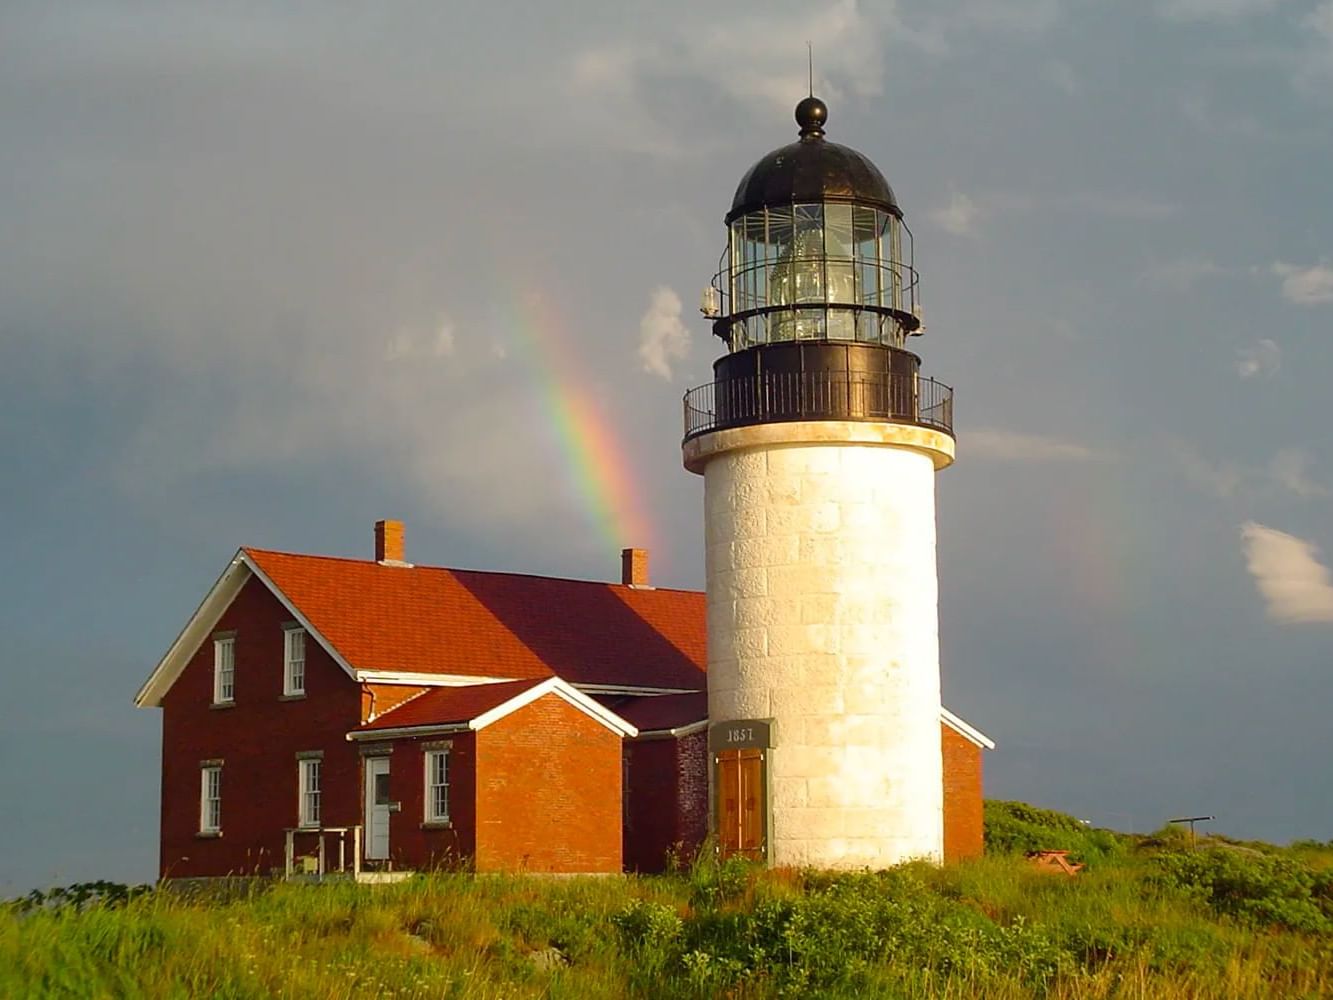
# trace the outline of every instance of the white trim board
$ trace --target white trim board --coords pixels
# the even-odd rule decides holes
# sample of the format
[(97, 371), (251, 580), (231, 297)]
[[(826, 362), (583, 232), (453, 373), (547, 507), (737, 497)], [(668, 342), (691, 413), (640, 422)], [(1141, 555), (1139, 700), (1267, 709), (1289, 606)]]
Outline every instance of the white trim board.
[(159, 707), (162, 698), (188, 662), (212, 632), (218, 620), (250, 577), (251, 572), (239, 550), (212, 586), (157, 665), (135, 695), (134, 704), (139, 707)]
[(651, 730), (640, 730), (637, 739), (642, 740), (649, 740), (679, 738), (706, 730), (709, 720), (706, 719), (674, 728)]
[(464, 731), (478, 731), (508, 716), (548, 694), (553, 694), (623, 737), (633, 738), (639, 734), (637, 728), (557, 677), (551, 677), (515, 695), (506, 701), (478, 715), (465, 723), (459, 722), (402, 727), (387, 729), (356, 730), (346, 733), (346, 740), (353, 741), (400, 738), (410, 736), (422, 736)]
[(940, 712), (941, 721), (970, 741), (986, 749), (994, 750), (996, 746), (994, 741), (941, 705)]
[(637, 728), (557, 676), (553, 676), (471, 720), (469, 727), (477, 731), (505, 717), (548, 693), (554, 694), (612, 730), (623, 736), (632, 737), (638, 734)]
[(580, 683), (572, 685), (584, 693), (602, 695), (649, 696), (689, 694), (696, 694), (705, 693), (706, 688), (673, 688), (646, 686), (603, 684), (589, 684)]
[(242, 548), (234, 556), (134, 698), (134, 704), (139, 707), (160, 707), (162, 699), (199, 648), (212, 632), (218, 621), (251, 576), (257, 577), (282, 605), (292, 617), (330, 656), (350, 678), (356, 680), (356, 671), (267, 576)]
[(436, 687), (463, 687), (488, 684), (510, 682), (524, 679), (513, 677), (477, 676), (453, 674), (382, 670), (356, 670), (353, 678), (362, 683), (389, 685)]

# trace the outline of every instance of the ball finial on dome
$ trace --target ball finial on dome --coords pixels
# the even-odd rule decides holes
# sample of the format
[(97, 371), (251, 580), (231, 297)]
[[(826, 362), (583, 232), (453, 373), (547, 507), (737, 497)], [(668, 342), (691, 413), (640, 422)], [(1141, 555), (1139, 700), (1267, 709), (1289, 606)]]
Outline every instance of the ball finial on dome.
[(828, 117), (828, 109), (826, 104), (818, 98), (812, 95), (801, 100), (795, 108), (795, 119), (800, 127), (800, 133), (802, 137), (823, 135), (823, 127)]

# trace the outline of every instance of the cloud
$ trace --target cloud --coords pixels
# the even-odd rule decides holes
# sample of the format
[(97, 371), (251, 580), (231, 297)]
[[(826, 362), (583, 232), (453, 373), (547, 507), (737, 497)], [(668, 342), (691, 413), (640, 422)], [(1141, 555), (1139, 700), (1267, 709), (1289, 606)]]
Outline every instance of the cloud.
[(1159, 14), (1166, 19), (1181, 21), (1233, 20), (1266, 13), (1276, 9), (1285, 0), (1162, 0), (1158, 7)]
[(1183, 474), (1186, 481), (1201, 491), (1225, 500), (1236, 495), (1246, 481), (1249, 474), (1235, 463), (1227, 461), (1215, 462), (1205, 458), (1188, 442), (1179, 438), (1168, 438), (1166, 444), (1172, 466)]
[(648, 308), (640, 319), (639, 356), (643, 370), (669, 380), (672, 376), (672, 362), (689, 356), (690, 336), (681, 319), (682, 304), (678, 294), (669, 287), (661, 286), (653, 291)]
[(441, 318), (433, 332), (408, 328), (401, 329), (386, 343), (385, 360), (392, 361), (440, 359), (453, 356), (456, 350), (455, 327), (447, 318)]
[(1033, 463), (1042, 462), (1076, 462), (1093, 461), (1104, 457), (1085, 445), (1049, 436), (1029, 434), (994, 428), (982, 428), (966, 434), (962, 443), (968, 453), (984, 460)]
[(867, 13), (855, 0), (841, 0), (824, 6), (725, 14), (718, 8), (684, 13), (654, 30), (637, 29), (634, 34), (585, 47), (570, 59), (565, 83), (573, 102), (564, 116), (588, 114), (615, 126), (605, 139), (631, 151), (673, 156), (700, 149), (697, 121), (681, 117), (680, 95), (704, 82), (713, 99), (763, 114), (788, 114), (807, 86), (804, 57), (806, 41), (812, 43), (816, 61), (815, 91), (835, 104), (845, 93), (871, 98), (883, 94), (885, 38), (911, 39), (916, 35), (899, 30), (894, 2), (887, 2)]
[(949, 233), (961, 236), (977, 236), (976, 226), (979, 221), (980, 213), (977, 204), (965, 193), (954, 192), (951, 197), (948, 206), (931, 214), (934, 221)]
[(1270, 339), (1261, 339), (1252, 346), (1238, 349), (1236, 353), (1235, 369), (1240, 378), (1270, 377), (1280, 369), (1281, 359), (1281, 351), (1277, 343)]
[(1333, 42), (1333, 0), (1326, 0), (1307, 14), (1302, 23), (1313, 31), (1325, 41)]
[(1276, 452), (1265, 465), (1244, 465), (1228, 460), (1214, 461), (1204, 458), (1190, 443), (1178, 438), (1171, 438), (1166, 443), (1172, 466), (1180, 471), (1191, 485), (1219, 499), (1246, 502), (1286, 497), (1309, 499), (1330, 495), (1330, 490), (1312, 477), (1310, 469), (1312, 462), (1307, 452), (1297, 447), (1283, 448)]
[(1313, 480), (1309, 473), (1310, 459), (1307, 453), (1297, 448), (1285, 448), (1276, 453), (1270, 462), (1268, 471), (1271, 481), (1277, 486), (1301, 498), (1323, 497), (1329, 495), (1329, 489)]
[(1294, 304), (1310, 306), (1333, 302), (1333, 268), (1326, 259), (1306, 268), (1281, 261), (1274, 262), (1271, 266), (1271, 273), (1282, 279), (1281, 293), (1283, 298)]
[(873, 99), (884, 95), (888, 76), (899, 64), (888, 56), (889, 48), (908, 49), (935, 59), (949, 53), (954, 40), (962, 37), (1033, 36), (1048, 30), (1063, 14), (1061, 0), (943, 0), (903, 17), (898, 0), (834, 0), (801, 4), (765, 3), (759, 11), (715, 5), (669, 7), (671, 14), (586, 44), (565, 61), (560, 121), (565, 129), (574, 118), (581, 130), (602, 123), (601, 139), (626, 150), (677, 157), (698, 153), (703, 147), (698, 117), (700, 83), (707, 89), (710, 114), (728, 108), (787, 117), (806, 87), (805, 43), (813, 45), (816, 93), (831, 102), (835, 116), (845, 97)]
[(1082, 191), (1044, 193), (1037, 195), (1011, 191), (998, 191), (979, 198), (984, 206), (985, 214), (998, 213), (1017, 215), (1054, 212), (1135, 221), (1154, 221), (1175, 216), (1180, 212), (1180, 205), (1137, 194), (1125, 194), (1086, 190)]
[(1247, 568), (1266, 604), (1266, 613), (1271, 620), (1284, 623), (1333, 622), (1333, 586), (1328, 569), (1319, 559), (1318, 549), (1308, 541), (1253, 521), (1247, 521), (1241, 527), (1241, 540)]
[(1225, 270), (1210, 258), (1196, 256), (1185, 256), (1154, 265), (1144, 274), (1144, 280), (1150, 284), (1182, 292), (1189, 290), (1201, 280), (1223, 274)]

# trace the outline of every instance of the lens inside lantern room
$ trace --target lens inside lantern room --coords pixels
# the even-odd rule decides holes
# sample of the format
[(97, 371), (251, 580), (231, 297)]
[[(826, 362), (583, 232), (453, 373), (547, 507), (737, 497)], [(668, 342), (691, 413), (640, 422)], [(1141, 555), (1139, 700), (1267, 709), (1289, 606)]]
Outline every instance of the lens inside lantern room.
[(895, 215), (875, 207), (827, 202), (761, 208), (736, 218), (731, 224), (729, 254), (733, 351), (765, 343), (798, 340), (841, 340), (903, 346), (904, 332), (897, 318), (864, 307), (904, 310), (904, 263), (902, 259), (902, 224)]

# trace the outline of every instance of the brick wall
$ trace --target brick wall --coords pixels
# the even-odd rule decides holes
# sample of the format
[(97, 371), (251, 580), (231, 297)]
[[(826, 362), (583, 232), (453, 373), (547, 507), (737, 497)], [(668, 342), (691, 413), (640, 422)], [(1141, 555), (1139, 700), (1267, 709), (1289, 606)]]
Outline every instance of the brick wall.
[[(323, 750), (323, 825), (353, 825), (361, 822), (359, 761), (356, 748), (343, 737), (359, 722), (361, 688), (309, 637), (306, 644), (305, 699), (283, 700), (283, 625), (292, 616), (255, 577), (248, 580), (218, 623), (216, 631), (235, 630), (235, 698), (233, 707), (212, 709), (214, 642), (207, 638), (163, 699), (162, 788), (160, 872), (164, 876), (199, 876), (266, 872), (283, 864), (284, 828), (298, 825), (298, 774), (296, 752)], [(222, 759), (222, 837), (199, 837), (201, 760)], [(315, 850), (315, 837), (302, 834), (297, 841), (298, 853)]]
[[(450, 868), (469, 864), (475, 850), (476, 794), (475, 785), (476, 733), (464, 732), (394, 742), (390, 760), (390, 797), (402, 805), (401, 812), (390, 814), (390, 856), (396, 869), (422, 870), (443, 867)], [(426, 826), (425, 821), (425, 750), (429, 745), (449, 742), (449, 826)]]
[(678, 838), (678, 819), (676, 773), (677, 741), (672, 739), (654, 739), (638, 741), (625, 741), (627, 785), (625, 789), (627, 804), (624, 834), (624, 862), (626, 870), (642, 872), (659, 872), (663, 870), (667, 853)]
[(686, 860), (692, 858), (708, 834), (708, 771), (710, 756), (708, 750), (706, 729), (677, 740), (676, 767), (678, 811), (677, 839), (681, 842)]
[(946, 724), (941, 724), (944, 780), (944, 859), (950, 861), (979, 856), (984, 852), (983, 825), (983, 750)]
[(539, 872), (620, 872), (622, 868), (622, 737), (551, 693), (476, 733), (476, 870), (481, 871), (521, 870)]

